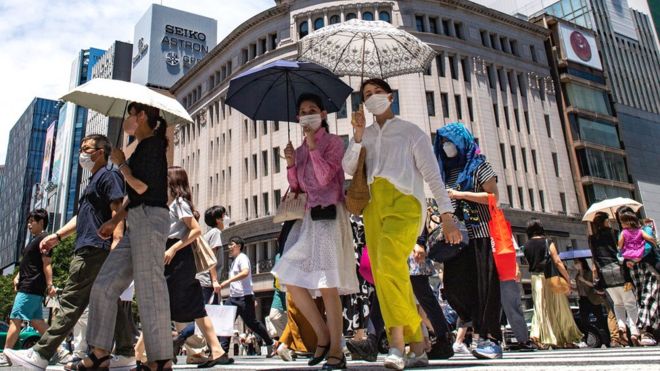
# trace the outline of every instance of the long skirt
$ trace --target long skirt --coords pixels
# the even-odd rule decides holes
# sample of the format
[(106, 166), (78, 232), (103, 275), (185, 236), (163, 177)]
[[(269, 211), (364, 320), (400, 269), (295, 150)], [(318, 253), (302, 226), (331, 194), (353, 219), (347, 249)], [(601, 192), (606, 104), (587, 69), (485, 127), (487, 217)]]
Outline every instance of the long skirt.
[(565, 295), (553, 292), (550, 287), (549, 282), (545, 277), (543, 273), (536, 273), (531, 275), (532, 291), (532, 295), (534, 306), (534, 313), (530, 337), (537, 340), (544, 345), (552, 345), (561, 347), (568, 346), (574, 343), (580, 342), (583, 336), (576, 324), (569, 306), (568, 299)]
[[(164, 272), (167, 283), (170, 301), (170, 305), (171, 319), (176, 322), (191, 322), (196, 319), (206, 317), (207, 315), (205, 308), (201, 284), (195, 277), (196, 273), (196, 269), (193, 252), (191, 246), (186, 246), (177, 252), (171, 262), (165, 266)], [(180, 240), (174, 239), (168, 239), (167, 244), (167, 249)]]
[(635, 292), (637, 299), (637, 303), (639, 308), (638, 315), (637, 327), (645, 331), (655, 331), (660, 329), (660, 284), (657, 277), (652, 272), (647, 264), (642, 262), (635, 265), (630, 272), (635, 288)]

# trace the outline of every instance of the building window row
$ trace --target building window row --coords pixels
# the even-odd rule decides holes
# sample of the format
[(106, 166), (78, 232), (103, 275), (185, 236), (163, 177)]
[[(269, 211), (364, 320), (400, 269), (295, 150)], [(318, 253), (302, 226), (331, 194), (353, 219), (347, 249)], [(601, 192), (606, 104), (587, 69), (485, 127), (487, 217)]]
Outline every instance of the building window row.
[(381, 10), (376, 6), (371, 7), (366, 4), (362, 4), (361, 6), (353, 8), (347, 6), (342, 9), (335, 12), (327, 9), (321, 9), (319, 13), (308, 14), (297, 16), (297, 23), (298, 39), (302, 38), (306, 36), (312, 31), (318, 30), (328, 25), (335, 24), (354, 19), (360, 19), (370, 21), (378, 20), (390, 23), (392, 22), (391, 11), (390, 9)]
[(277, 33), (268, 33), (266, 36), (260, 37), (256, 40), (248, 44), (247, 47), (241, 49), (241, 53), (240, 57), (241, 65), (243, 65), (252, 60), (264, 54), (277, 48), (278, 42), (278, 38)]
[(480, 30), (481, 42), (482, 46), (487, 47), (507, 53), (516, 56), (520, 57), (520, 53), (517, 40), (491, 32), (482, 29)]
[(425, 15), (417, 14), (419, 15), (415, 15), (415, 29), (419, 32), (425, 32), (444, 35), (450, 37), (455, 37), (462, 40), (466, 39), (465, 27), (463, 22), (455, 21), (449, 18)]
[(187, 96), (183, 98), (183, 105), (186, 109), (191, 107), (202, 98), (202, 88), (201, 84), (200, 84), (191, 91)]

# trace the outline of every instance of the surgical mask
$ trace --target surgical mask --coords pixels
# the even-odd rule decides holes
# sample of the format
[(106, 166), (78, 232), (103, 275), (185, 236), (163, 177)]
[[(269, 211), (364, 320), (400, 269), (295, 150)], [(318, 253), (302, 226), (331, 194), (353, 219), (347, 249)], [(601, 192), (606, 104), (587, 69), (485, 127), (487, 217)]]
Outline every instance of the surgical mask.
[(322, 119), (321, 114), (309, 114), (311, 115), (300, 116), (299, 119), (299, 123), (303, 128), (307, 128), (312, 130), (315, 131), (319, 129), (321, 127), (322, 123)]
[(389, 100), (389, 94), (374, 94), (365, 101), (365, 106), (369, 112), (375, 115), (380, 115), (384, 113), (388, 109), (391, 104)]
[(449, 142), (445, 142), (444, 144), (443, 142), (443, 149), (445, 153), (448, 158), (453, 158), (457, 156), (458, 152), (457, 148), (453, 143)]
[(79, 157), (79, 163), (81, 167), (82, 168), (86, 170), (90, 170), (94, 167), (95, 163), (95, 161), (90, 157), (93, 155), (85, 153), (81, 153)]
[(124, 125), (123, 129), (126, 134), (130, 136), (134, 135), (137, 128), (138, 124), (136, 120), (126, 120), (125, 122), (124, 120)]

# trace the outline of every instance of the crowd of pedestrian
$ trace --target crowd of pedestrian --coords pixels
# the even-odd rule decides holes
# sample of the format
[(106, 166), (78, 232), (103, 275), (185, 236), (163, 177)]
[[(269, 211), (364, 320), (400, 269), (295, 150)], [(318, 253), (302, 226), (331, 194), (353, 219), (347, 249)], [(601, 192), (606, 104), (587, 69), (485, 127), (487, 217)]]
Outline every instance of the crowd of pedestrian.
[[(96, 134), (82, 139), (79, 164), (92, 172), (75, 217), (54, 233), (47, 235), (48, 215), (43, 209), (29, 213), (28, 228), (33, 237), (23, 251), (7, 341), (0, 363), (44, 370), (71, 332), (90, 349), (86, 354), (77, 353), (65, 369), (113, 369), (170, 370), (184, 347), (189, 361), (203, 369), (235, 362), (230, 354), (277, 356), (286, 361), (305, 356), (310, 367), (323, 362), (323, 370), (346, 369), (348, 357), (375, 362), (386, 337), (384, 367), (399, 370), (429, 365), (429, 359), (449, 359), (456, 353), (470, 353), (483, 360), (503, 357), (502, 314), (507, 318), (520, 350), (584, 347), (586, 325), (594, 318), (597, 327), (608, 333), (609, 346), (653, 346), (660, 326), (660, 263), (652, 221), (641, 219), (630, 207), (616, 210), (617, 235), (606, 212), (597, 214), (590, 228), (591, 265), (586, 259), (574, 260), (576, 277), (569, 276), (569, 266), (539, 219), (530, 219), (522, 252), (529, 268), (534, 312), (529, 330), (524, 315), (519, 284), (521, 273), (514, 254), (502, 254), (490, 226), (492, 205), (498, 201), (498, 176), (468, 129), (458, 122), (438, 129), (434, 145), (418, 126), (396, 116), (392, 110), (393, 92), (387, 81), (373, 78), (362, 83), (360, 93), (367, 111), (374, 116), (374, 123), (367, 127), (363, 107), (353, 114), (353, 136), (345, 149), (342, 138), (330, 133), (322, 98), (303, 93), (295, 103), (305, 140), (297, 149), (291, 143), (284, 149), (290, 193), (305, 194), (301, 215), (283, 223), (274, 267), (275, 295), (264, 325), (256, 316), (251, 262), (245, 252), (244, 238), (222, 235), (230, 220), (224, 207), (215, 205), (204, 212), (204, 222), (209, 230), (203, 235), (185, 169), (167, 166), (165, 124), (158, 109), (137, 103), (129, 104), (123, 131), (137, 139), (137, 147), (128, 160), (121, 149), (112, 149), (107, 138)], [(41, 316), (44, 296), (55, 296), (50, 255), (60, 241), (75, 232), (76, 242), (68, 279), (59, 297), (61, 307), (48, 326)], [(224, 287), (230, 294), (223, 303), (233, 307), (249, 331), (219, 338), (205, 305), (217, 302)], [(354, 176), (363, 168), (369, 192), (360, 216), (347, 210), (344, 175)], [(23, 321), (29, 321), (43, 337), (31, 350), (12, 350)], [(199, 274), (194, 250), (202, 237), (217, 257), (216, 265)], [(133, 284), (139, 309), (141, 333), (135, 337), (131, 304)], [(576, 322), (568, 296), (576, 289), (580, 312)], [(223, 246), (228, 248), (231, 263), (223, 261)], [(434, 197), (427, 206), (425, 183)], [(441, 289), (435, 292), (432, 285), (440, 275)], [(436, 243), (447, 250), (438, 258)], [(228, 279), (221, 280), (226, 267)]]

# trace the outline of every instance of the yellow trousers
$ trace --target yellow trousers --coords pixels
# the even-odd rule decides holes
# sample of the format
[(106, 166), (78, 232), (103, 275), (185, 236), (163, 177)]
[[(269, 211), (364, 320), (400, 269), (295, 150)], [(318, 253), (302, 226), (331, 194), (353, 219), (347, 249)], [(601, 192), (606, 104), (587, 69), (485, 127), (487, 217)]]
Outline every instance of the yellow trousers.
[(421, 319), (416, 308), (407, 261), (420, 231), (420, 216), (422, 211), (420, 203), (414, 196), (403, 194), (385, 178), (376, 178), (370, 187), (371, 199), (363, 214), (366, 242), (376, 289), (384, 322), (390, 336), (389, 328), (403, 326), (405, 343), (422, 342)]

